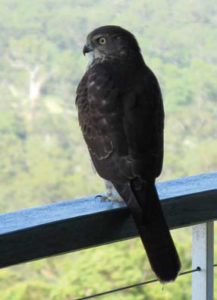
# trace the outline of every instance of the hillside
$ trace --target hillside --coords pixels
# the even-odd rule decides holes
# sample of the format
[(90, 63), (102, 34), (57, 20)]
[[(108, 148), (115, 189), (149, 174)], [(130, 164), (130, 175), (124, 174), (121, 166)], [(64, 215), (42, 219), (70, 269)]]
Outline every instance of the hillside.
[[(0, 211), (5, 212), (101, 192), (105, 189), (102, 180), (93, 172), (89, 159), (77, 122), (77, 114), (74, 103), (76, 86), (86, 68), (87, 60), (82, 54), (82, 49), (87, 33), (96, 27), (107, 24), (120, 25), (134, 33), (138, 39), (146, 62), (156, 74), (162, 88), (166, 114), (164, 170), (159, 180), (163, 180), (217, 170), (217, 51), (217, 0), (175, 0), (139, 0), (113, 0), (109, 1), (71, 0), (1, 0), (0, 5), (0, 137)], [(143, 280), (153, 276), (147, 265), (147, 260), (139, 240), (135, 239), (123, 242), (5, 269), (0, 271), (0, 299), (5, 300), (72, 300), (77, 296), (116, 287), (131, 282)], [(190, 276), (186, 276), (162, 288), (157, 284), (124, 292), (107, 298), (112, 299), (175, 299), (190, 299)], [(190, 229), (173, 231), (183, 263), (183, 269), (190, 268), (191, 252), (191, 242)]]

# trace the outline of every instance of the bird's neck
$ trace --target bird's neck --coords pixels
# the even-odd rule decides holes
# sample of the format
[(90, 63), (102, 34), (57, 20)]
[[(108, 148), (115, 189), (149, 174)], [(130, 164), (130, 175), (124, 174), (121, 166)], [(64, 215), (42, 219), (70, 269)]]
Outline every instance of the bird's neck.
[(89, 62), (88, 65), (88, 69), (90, 69), (93, 65), (100, 64), (106, 62), (118, 62), (123, 65), (134, 66), (135, 68), (142, 67), (140, 66), (144, 65), (144, 61), (140, 51), (126, 50), (128, 51), (121, 51), (115, 55), (106, 55), (93, 51), (95, 52), (92, 52), (88, 53), (88, 58)]

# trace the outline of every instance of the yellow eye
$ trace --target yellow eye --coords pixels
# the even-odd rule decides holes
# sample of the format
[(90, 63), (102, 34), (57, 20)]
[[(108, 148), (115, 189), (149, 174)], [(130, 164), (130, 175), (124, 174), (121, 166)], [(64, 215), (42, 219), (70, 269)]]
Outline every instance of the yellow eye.
[(106, 44), (106, 39), (104, 37), (100, 37), (98, 40), (99, 44), (102, 45)]

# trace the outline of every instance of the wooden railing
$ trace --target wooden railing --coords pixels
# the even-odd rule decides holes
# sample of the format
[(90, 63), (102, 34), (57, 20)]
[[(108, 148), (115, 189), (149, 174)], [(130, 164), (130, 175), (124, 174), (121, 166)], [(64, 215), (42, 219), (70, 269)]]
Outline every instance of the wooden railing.
[[(0, 214), (0, 268), (50, 256), (100, 245), (130, 238), (137, 236), (137, 232), (130, 214), (128, 210), (124, 204), (110, 201), (101, 201), (100, 197), (94, 196), (75, 200), (71, 200), (14, 212)], [(194, 225), (193, 228), (193, 241), (192, 264), (193, 269), (200, 267), (201, 271), (192, 273), (192, 300), (213, 300), (213, 249), (214, 245), (213, 238), (213, 220), (217, 219), (217, 173), (211, 173), (157, 183), (157, 187), (167, 221), (171, 229)]]

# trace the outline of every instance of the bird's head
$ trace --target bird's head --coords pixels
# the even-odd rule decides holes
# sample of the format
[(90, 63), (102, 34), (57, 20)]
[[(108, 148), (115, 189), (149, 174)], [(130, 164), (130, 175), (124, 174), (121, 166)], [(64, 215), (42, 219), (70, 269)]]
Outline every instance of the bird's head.
[(83, 49), (83, 54), (92, 53), (93, 59), (98, 58), (102, 59), (107, 58), (125, 56), (130, 52), (128, 51), (140, 52), (138, 44), (133, 34), (126, 30), (118, 26), (109, 25), (107, 26), (103, 26), (96, 29), (89, 33), (87, 37), (86, 43)]

